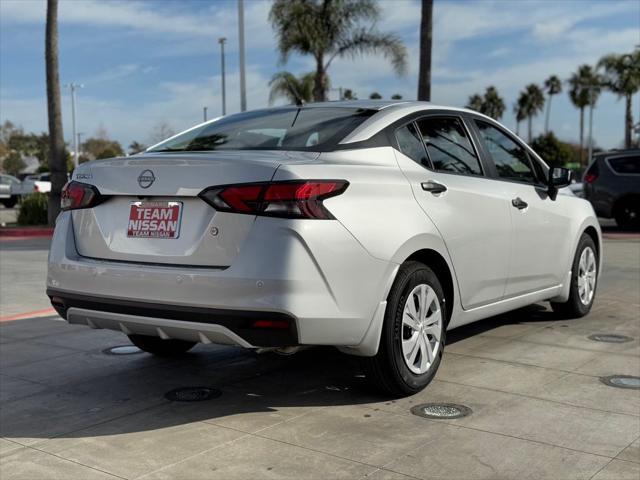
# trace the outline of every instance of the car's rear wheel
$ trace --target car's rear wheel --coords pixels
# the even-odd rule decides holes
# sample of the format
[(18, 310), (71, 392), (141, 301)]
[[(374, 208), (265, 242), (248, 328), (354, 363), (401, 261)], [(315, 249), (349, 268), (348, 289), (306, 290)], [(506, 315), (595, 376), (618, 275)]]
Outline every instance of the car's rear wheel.
[(614, 208), (614, 213), (615, 219), (618, 226), (623, 229), (633, 229), (640, 228), (640, 208), (638, 205), (638, 198), (625, 200)]
[(17, 197), (13, 196), (8, 199), (6, 199), (2, 200), (3, 205), (7, 208), (13, 208), (17, 203)]
[(379, 388), (393, 395), (402, 396), (416, 393), (426, 387), (435, 376), (441, 360), (445, 342), (447, 313), (442, 286), (433, 271), (427, 266), (418, 262), (410, 261), (402, 265), (387, 299), (387, 304), (379, 348), (375, 356), (362, 359), (366, 377)]
[(177, 356), (185, 353), (195, 346), (195, 342), (186, 341), (174, 339), (169, 339), (165, 340), (158, 337), (143, 335), (127, 335), (133, 344), (143, 351), (159, 356), (164, 357)]
[(564, 303), (551, 302), (551, 306), (555, 312), (564, 318), (578, 318), (586, 315), (590, 311), (595, 297), (598, 275), (598, 259), (596, 246), (592, 238), (584, 232), (580, 239), (573, 263), (569, 299)]

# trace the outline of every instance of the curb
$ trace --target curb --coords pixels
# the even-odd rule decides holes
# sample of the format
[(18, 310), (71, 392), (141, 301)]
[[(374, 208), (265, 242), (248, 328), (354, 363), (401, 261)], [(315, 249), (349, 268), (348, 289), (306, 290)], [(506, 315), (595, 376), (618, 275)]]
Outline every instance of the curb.
[(52, 237), (53, 233), (53, 227), (36, 227), (28, 228), (30, 227), (16, 228), (10, 227), (8, 228), (0, 228), (0, 238), (25, 237)]
[(33, 318), (39, 318), (49, 316), (57, 315), (56, 309), (50, 307), (49, 308), (28, 312), (6, 316), (0, 316), (0, 323)]

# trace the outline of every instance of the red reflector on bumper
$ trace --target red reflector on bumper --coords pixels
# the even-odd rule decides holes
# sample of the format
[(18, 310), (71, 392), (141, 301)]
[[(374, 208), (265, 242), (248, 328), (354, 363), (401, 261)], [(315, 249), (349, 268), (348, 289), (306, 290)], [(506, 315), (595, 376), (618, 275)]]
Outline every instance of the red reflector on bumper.
[(289, 322), (282, 320), (257, 320), (252, 323), (252, 327), (255, 328), (281, 329), (289, 329)]

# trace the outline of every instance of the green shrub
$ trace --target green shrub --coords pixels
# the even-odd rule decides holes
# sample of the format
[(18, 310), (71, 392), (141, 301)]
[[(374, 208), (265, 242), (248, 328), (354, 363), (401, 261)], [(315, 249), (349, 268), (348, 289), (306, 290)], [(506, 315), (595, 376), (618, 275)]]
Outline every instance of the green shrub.
[(23, 198), (18, 217), (18, 225), (47, 225), (48, 195), (43, 193), (33, 193)]

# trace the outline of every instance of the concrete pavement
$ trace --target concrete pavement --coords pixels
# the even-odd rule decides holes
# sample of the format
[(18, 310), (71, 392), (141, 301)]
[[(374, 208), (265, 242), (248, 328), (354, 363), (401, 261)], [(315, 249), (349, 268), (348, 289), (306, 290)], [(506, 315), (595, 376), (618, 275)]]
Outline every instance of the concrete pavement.
[[(580, 320), (557, 320), (542, 303), (449, 332), (445, 358), (434, 382), (421, 394), (397, 401), (370, 391), (355, 359), (328, 349), (314, 349), (289, 357), (261, 355), (229, 347), (199, 346), (181, 359), (159, 359), (143, 353), (118, 357), (101, 353), (104, 348), (129, 343), (123, 334), (68, 325), (54, 317), (0, 322), (0, 479), (47, 478), (243, 479), (247, 478), (500, 479), (640, 479), (640, 391), (605, 386), (598, 377), (616, 374), (640, 376), (640, 241), (625, 238), (606, 241), (604, 269), (592, 314)], [(43, 294), (46, 241), (0, 244), (2, 313), (28, 311), (48, 306)], [(453, 420), (431, 420), (411, 415), (411, 406), (430, 401), (463, 404), (474, 410), (470, 416)], [(169, 402), (163, 394), (183, 385), (219, 388), (223, 395), (210, 401), (185, 403)], [(626, 343), (600, 343), (587, 339), (593, 333), (617, 333), (634, 338)]]

